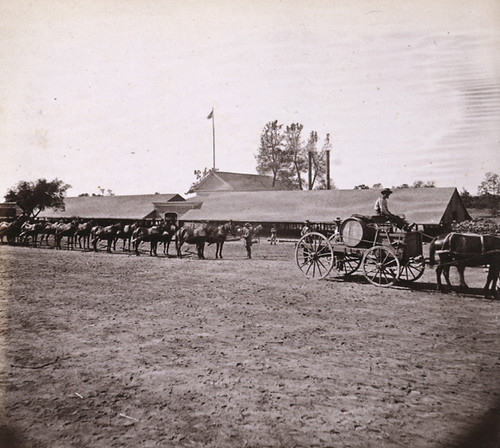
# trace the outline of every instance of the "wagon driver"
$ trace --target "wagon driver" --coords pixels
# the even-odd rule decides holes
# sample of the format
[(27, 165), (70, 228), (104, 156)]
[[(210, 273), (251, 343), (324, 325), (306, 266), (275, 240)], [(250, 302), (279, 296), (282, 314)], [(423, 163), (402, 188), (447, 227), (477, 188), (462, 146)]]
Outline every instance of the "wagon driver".
[(389, 196), (393, 193), (389, 188), (381, 189), (380, 196), (375, 203), (375, 209), (376, 215), (385, 217), (389, 221), (396, 225), (400, 229), (408, 231), (413, 228), (414, 224), (410, 225), (405, 219), (397, 215), (391, 213), (388, 208), (388, 200)]

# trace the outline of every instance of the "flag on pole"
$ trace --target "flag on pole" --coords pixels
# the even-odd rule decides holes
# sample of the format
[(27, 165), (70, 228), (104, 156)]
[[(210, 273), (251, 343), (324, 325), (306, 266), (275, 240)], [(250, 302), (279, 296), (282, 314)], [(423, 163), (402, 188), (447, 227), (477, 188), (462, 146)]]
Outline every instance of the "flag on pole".
[(207, 119), (209, 119), (213, 118), (213, 112), (214, 114), (213, 108), (212, 110), (208, 116), (207, 115)]

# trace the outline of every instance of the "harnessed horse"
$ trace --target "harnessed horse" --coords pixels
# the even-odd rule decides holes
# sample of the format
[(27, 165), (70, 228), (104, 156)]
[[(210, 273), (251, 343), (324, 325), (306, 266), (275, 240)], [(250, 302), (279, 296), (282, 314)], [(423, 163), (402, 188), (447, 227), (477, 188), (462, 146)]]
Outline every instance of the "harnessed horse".
[(183, 226), (175, 232), (176, 242), (176, 246), (177, 256), (182, 259), (182, 255), (181, 248), (184, 243), (196, 245), (198, 258), (200, 259), (204, 259), (204, 247), (207, 236), (207, 224), (203, 224), (195, 226)]
[(125, 251), (127, 245), (127, 251), (129, 251), (130, 253), (131, 243), (134, 231), (139, 228), (139, 223), (136, 222), (136, 223), (124, 225), (122, 230), (117, 236), (114, 242), (114, 248), (116, 251), (116, 244), (117, 240), (121, 239), (123, 240), (122, 251)]
[(62, 224), (58, 224), (56, 228), (55, 233), (56, 249), (62, 249), (61, 244), (62, 239), (65, 235), (67, 238), (67, 247), (69, 251), (70, 246), (73, 247), (75, 232), (77, 228), (78, 224), (78, 220), (74, 219), (71, 223)]
[(92, 228), (91, 233), (91, 243), (95, 252), (98, 251), (97, 247), (97, 243), (101, 240), (107, 241), (107, 252), (110, 253), (114, 242), (116, 241), (117, 236), (122, 230), (122, 223), (116, 223), (109, 226), (96, 226)]
[(20, 236), (23, 224), (29, 220), (29, 217), (25, 215), (22, 215), (16, 219), (16, 220), (5, 225), (0, 230), (0, 236), (3, 240), (4, 235), (6, 237), (9, 244), (13, 244), (16, 238)]
[[(90, 249), (90, 243), (91, 229), (95, 226), (95, 222), (93, 220), (78, 225), (76, 229), (74, 234), (75, 238), (78, 242), (80, 249)], [(83, 248), (82, 245), (82, 238), (83, 240)]]
[(437, 289), (442, 292), (441, 274), (444, 275), (447, 285), (451, 290), (452, 286), (449, 277), (449, 271), (451, 266), (455, 266), (458, 271), (460, 279), (460, 288), (467, 289), (468, 287), (465, 281), (464, 272), (466, 267), (488, 265), (489, 269), (486, 283), (483, 289), (486, 297), (491, 293), (495, 297), (497, 294), (497, 284), (500, 268), (500, 238), (492, 235), (464, 234), (452, 232), (438, 237), (431, 242), (429, 250), (429, 257), (430, 265), (435, 264), (435, 254), (437, 253), (439, 257), (439, 263), (436, 269)]
[(163, 242), (164, 234), (167, 227), (163, 222), (159, 225), (150, 227), (150, 228), (143, 227), (139, 227), (134, 230), (132, 237), (132, 246), (134, 247), (136, 255), (139, 255), (139, 247), (142, 242), (150, 242), (150, 256), (157, 256), (157, 249), (158, 243)]
[(222, 259), (222, 251), (224, 243), (226, 240), (229, 233), (234, 236), (236, 231), (232, 221), (218, 226), (214, 226), (208, 225), (206, 230), (207, 232), (207, 237), (206, 241), (209, 245), (215, 243), (216, 243), (216, 248), (215, 257)]
[(22, 244), (25, 242), (29, 245), (29, 238), (32, 238), (33, 247), (36, 247), (39, 233), (40, 234), (43, 229), (43, 223), (33, 223), (25, 222), (21, 227), (21, 232), (19, 236), (20, 243)]

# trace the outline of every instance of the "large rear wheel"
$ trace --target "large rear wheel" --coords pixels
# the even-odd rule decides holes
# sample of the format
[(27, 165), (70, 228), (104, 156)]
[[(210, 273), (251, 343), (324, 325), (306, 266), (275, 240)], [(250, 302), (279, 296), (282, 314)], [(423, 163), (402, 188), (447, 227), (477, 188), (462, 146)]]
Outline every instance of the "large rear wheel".
[(396, 255), (392, 249), (384, 246), (374, 246), (366, 251), (362, 260), (364, 275), (369, 282), (377, 286), (385, 287), (393, 285), (399, 276), (400, 270), (400, 264)]
[(315, 232), (311, 232), (302, 237), (297, 244), (295, 252), (296, 263), (301, 272), (309, 279), (322, 279), (326, 277), (332, 269), (334, 260), (333, 248), (327, 238), (322, 234)]

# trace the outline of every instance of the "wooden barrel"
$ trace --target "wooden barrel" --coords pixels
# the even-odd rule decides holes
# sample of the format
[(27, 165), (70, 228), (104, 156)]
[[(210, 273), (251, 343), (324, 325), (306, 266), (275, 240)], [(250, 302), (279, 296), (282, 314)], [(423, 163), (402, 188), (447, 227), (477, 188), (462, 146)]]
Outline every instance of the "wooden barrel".
[(364, 220), (358, 217), (350, 217), (343, 221), (340, 228), (340, 232), (344, 244), (349, 247), (372, 247), (375, 236), (375, 228), (368, 226)]

